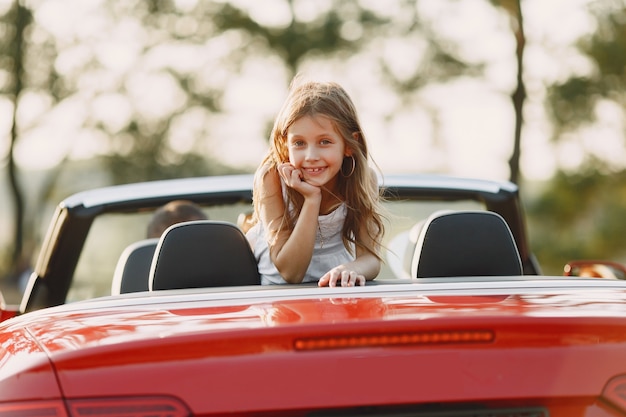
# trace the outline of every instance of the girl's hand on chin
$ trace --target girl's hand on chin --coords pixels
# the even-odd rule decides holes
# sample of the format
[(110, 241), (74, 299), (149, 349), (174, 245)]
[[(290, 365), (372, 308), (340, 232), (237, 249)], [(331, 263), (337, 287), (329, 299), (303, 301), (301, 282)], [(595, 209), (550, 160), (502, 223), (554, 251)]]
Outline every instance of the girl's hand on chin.
[(321, 188), (310, 184), (303, 180), (303, 175), (301, 170), (297, 169), (290, 163), (283, 163), (278, 166), (278, 170), (280, 175), (287, 186), (297, 191), (305, 197), (321, 194)]

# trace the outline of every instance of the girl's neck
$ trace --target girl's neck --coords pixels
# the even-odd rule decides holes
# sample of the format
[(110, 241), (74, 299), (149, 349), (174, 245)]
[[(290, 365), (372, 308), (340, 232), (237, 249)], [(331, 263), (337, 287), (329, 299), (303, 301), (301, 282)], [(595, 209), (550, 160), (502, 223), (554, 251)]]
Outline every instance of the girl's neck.
[(324, 215), (328, 214), (332, 212), (339, 206), (343, 203), (343, 198), (338, 192), (330, 191), (322, 188), (322, 197), (320, 207), (320, 214)]

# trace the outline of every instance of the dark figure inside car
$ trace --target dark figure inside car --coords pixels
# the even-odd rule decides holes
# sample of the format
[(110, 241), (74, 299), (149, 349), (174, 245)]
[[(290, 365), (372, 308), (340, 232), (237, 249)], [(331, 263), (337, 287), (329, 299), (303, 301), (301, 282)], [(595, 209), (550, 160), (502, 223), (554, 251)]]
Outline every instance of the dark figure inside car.
[(175, 200), (168, 203), (156, 210), (150, 222), (147, 227), (147, 238), (159, 238), (168, 227), (174, 224), (186, 221), (201, 220), (206, 220), (207, 216), (196, 203), (186, 200)]

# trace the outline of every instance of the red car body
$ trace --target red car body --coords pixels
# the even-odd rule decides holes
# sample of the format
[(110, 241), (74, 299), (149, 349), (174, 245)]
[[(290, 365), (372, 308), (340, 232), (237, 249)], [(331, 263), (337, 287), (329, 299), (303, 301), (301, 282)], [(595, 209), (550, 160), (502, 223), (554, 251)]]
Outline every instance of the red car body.
[[(4, 323), (0, 328), (0, 413), (11, 409), (15, 416), (32, 415), (13, 410), (17, 402), (30, 406), (58, 404), (59, 409), (87, 404), (86, 411), (70, 416), (175, 416), (175, 412), (132, 413), (132, 407), (162, 407), (173, 402), (185, 416), (235, 415), (258, 415), (439, 416), (624, 416), (626, 384), (626, 287), (619, 281), (512, 278), (508, 280), (436, 281), (407, 284), (380, 284), (357, 288), (245, 288), (234, 291), (168, 291), (164, 294), (113, 297), (76, 303), (28, 314)], [(95, 411), (117, 407), (121, 410), (104, 415)]]
[(526, 417), (590, 417), (626, 415), (626, 280), (541, 276), (529, 249), (516, 187), (510, 184), (426, 178), (401, 178), (388, 181), (388, 197), (401, 201), (415, 199), (450, 201), (470, 198), (484, 202), (487, 210), (499, 212), (513, 231), (524, 275), (405, 279), (383, 275), (362, 288), (318, 288), (314, 285), (222, 287), (138, 292), (69, 302), (68, 295), (75, 282), (75, 269), (95, 218), (109, 212), (129, 213), (157, 207), (172, 198), (188, 198), (200, 203), (250, 202), (250, 178), (178, 181), (113, 188), (73, 196), (59, 205), (19, 310), (3, 306), (0, 327), (0, 417), (207, 417), (211, 416)]

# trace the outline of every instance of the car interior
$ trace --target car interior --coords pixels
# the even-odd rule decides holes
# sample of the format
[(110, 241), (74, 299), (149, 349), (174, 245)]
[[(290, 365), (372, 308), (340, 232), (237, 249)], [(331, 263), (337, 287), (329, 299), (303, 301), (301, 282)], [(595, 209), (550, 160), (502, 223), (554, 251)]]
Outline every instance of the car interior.
[[(116, 268), (111, 290), (112, 295), (141, 291), (224, 286), (259, 285), (260, 281), (254, 257), (243, 233), (236, 225), (228, 222), (207, 220), (180, 223), (168, 228), (160, 239), (146, 239), (129, 245), (121, 255)], [(471, 210), (457, 211), (439, 210), (411, 230), (416, 239), (410, 247), (415, 247), (411, 256), (411, 276), (415, 278), (426, 278), (468, 276), (514, 276), (523, 274), (520, 257), (512, 234), (504, 219), (494, 212)]]
[[(152, 210), (141, 210), (99, 215), (90, 228), (70, 287), (65, 302), (73, 302), (103, 296), (147, 291), (150, 269), (157, 243), (146, 239), (145, 229), (152, 216)], [(486, 211), (486, 207), (481, 202), (465, 199), (457, 201), (429, 201), (408, 199), (385, 202), (388, 215), (388, 223), (383, 244), (385, 261), (378, 279), (370, 284), (408, 280), (417, 276), (411, 274), (411, 266), (418, 233), (422, 229), (415, 226), (417, 222), (422, 222), (433, 213), (443, 210), (466, 211)], [(191, 274), (188, 283), (182, 284), (184, 271), (188, 271), (192, 262), (206, 262), (208, 243), (199, 244), (185, 243), (183, 247), (192, 249), (180, 252), (179, 261), (171, 260), (171, 284), (158, 285), (154, 288), (210, 287), (218, 284), (197, 283)], [(241, 237), (242, 230), (236, 226), (240, 215), (250, 210), (250, 202), (246, 202), (218, 205), (204, 205), (203, 209), (211, 221), (228, 223), (237, 229), (237, 234)], [(234, 260), (234, 269), (247, 262), (241, 259), (255, 259), (246, 245), (242, 250), (244, 255), (235, 255)], [(197, 238), (219, 243), (221, 238), (199, 237)], [(252, 281), (245, 280), (255, 286), (259, 282), (253, 277)], [(202, 253), (195, 253), (196, 260), (192, 260), (196, 248)], [(248, 272), (233, 275), (249, 276)], [(215, 251), (224, 249), (216, 246)], [(158, 255), (163, 259), (167, 254)], [(201, 267), (207, 270), (213, 267)], [(227, 285), (233, 285), (231, 280)]]

